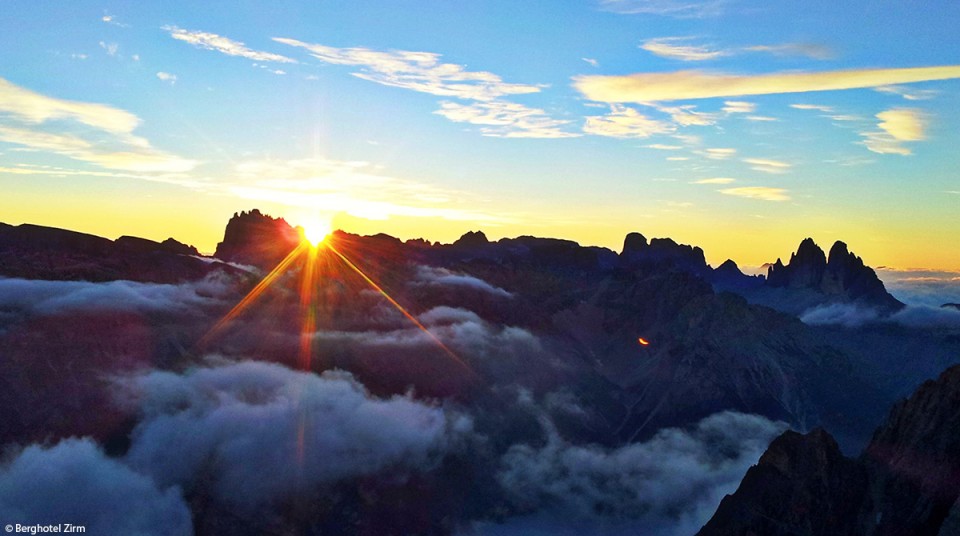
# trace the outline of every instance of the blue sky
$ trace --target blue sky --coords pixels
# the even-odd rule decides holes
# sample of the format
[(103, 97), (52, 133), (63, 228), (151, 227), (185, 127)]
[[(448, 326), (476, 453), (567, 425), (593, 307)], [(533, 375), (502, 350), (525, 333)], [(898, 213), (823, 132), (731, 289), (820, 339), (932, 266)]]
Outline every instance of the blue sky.
[(646, 0), (587, 0), (562, 2), (240, 2), (228, 7), (198, 9), (192, 2), (6, 2), (0, 33), (0, 147), (0, 221), (67, 227), (112, 237), (128, 233), (162, 240), (171, 235), (210, 252), (232, 212), (255, 207), (306, 225), (319, 220), (352, 231), (449, 241), (474, 228), (494, 237), (528, 234), (560, 237), (617, 248), (628, 230), (700, 245), (714, 264), (730, 257), (747, 266), (786, 255), (808, 235), (825, 245), (842, 238), (871, 265), (960, 270), (958, 144), (960, 119), (960, 4), (928, 2), (923, 10), (907, 2), (781, 2)]

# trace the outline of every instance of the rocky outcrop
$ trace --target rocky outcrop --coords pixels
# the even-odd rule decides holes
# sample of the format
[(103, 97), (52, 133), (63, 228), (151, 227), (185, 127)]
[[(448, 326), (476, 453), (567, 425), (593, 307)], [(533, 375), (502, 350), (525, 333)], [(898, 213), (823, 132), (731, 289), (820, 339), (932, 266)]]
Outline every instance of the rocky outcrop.
[(805, 534), (814, 535), (863, 534), (875, 536), (956, 534), (960, 518), (957, 503), (960, 492), (960, 366), (954, 366), (936, 380), (926, 382), (908, 399), (896, 404), (884, 424), (879, 427), (862, 455), (855, 460), (842, 457), (828, 434), (820, 429), (803, 436), (789, 431), (773, 442), (758, 464), (749, 470), (736, 493), (725, 498), (714, 516), (700, 531), (699, 535), (762, 534)]
[(300, 233), (282, 218), (275, 218), (262, 214), (257, 208), (247, 212), (235, 213), (226, 226), (223, 242), (218, 243), (214, 256), (220, 260), (256, 266), (262, 269), (271, 269), (284, 259), (302, 240)]
[(724, 498), (715, 514), (698, 535), (741, 535), (790, 536), (801, 534), (860, 535), (859, 512), (867, 491), (867, 475), (865, 469), (854, 461), (842, 455), (837, 444), (829, 434), (819, 428), (805, 435), (789, 430), (773, 441), (756, 466), (749, 470), (736, 494)]
[(632, 232), (625, 237), (623, 249), (620, 255), (620, 265), (627, 269), (646, 268), (671, 269), (684, 271), (700, 277), (705, 277), (710, 273), (710, 269), (705, 260), (704, 252), (701, 248), (684, 244), (680, 244), (669, 238), (655, 238), (650, 240), (649, 245), (643, 234)]
[(769, 268), (766, 280), (767, 287), (782, 288), (804, 291), (812, 291), (823, 296), (826, 301), (836, 301), (872, 307), (884, 313), (895, 312), (905, 306), (888, 293), (883, 284), (872, 269), (866, 266), (861, 258), (848, 251), (846, 244), (838, 240), (832, 247), (828, 258), (821, 248), (810, 238), (806, 238), (801, 243), (796, 253), (792, 254), (789, 263), (784, 265), (780, 259)]
[(459, 248), (472, 248), (485, 246), (490, 243), (485, 234), (481, 231), (469, 231), (463, 235), (453, 243), (453, 246)]

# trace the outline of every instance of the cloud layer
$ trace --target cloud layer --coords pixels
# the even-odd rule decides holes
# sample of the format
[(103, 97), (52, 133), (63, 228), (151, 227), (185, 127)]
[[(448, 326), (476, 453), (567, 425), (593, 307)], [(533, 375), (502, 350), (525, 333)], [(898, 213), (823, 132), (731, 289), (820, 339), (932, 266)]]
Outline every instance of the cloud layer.
[(60, 99), (39, 94), (0, 78), (0, 118), (8, 119), (0, 128), (0, 141), (39, 150), (52, 152), (110, 169), (151, 173), (176, 173), (192, 170), (198, 162), (156, 150), (145, 138), (134, 135), (133, 131), (140, 123), (140, 119), (130, 112), (102, 104)]
[(218, 304), (218, 298), (227, 296), (232, 286), (221, 273), (215, 272), (203, 280), (177, 285), (133, 282), (121, 280), (99, 283), (76, 281), (56, 281), (13, 279), (0, 279), (0, 308), (44, 315), (93, 310), (97, 311), (168, 312), (190, 313), (201, 307)]
[(95, 443), (88, 439), (69, 439), (49, 448), (33, 445), (24, 449), (0, 469), (0, 518), (5, 523), (28, 525), (56, 525), (67, 522), (82, 526), (91, 534), (128, 534), (182, 536), (193, 535), (190, 510), (177, 487), (158, 488), (150, 478), (134, 471), (118, 461), (106, 457)]
[(133, 379), (129, 384), (144, 417), (133, 433), (133, 443), (124, 461), (164, 486), (178, 484), (188, 490), (195, 486), (200, 475), (212, 475), (212, 491), (218, 500), (249, 510), (283, 501), (302, 493), (349, 478), (372, 474), (385, 469), (412, 470), (428, 468), (435, 459), (471, 429), (471, 420), (400, 395), (387, 399), (374, 398), (348, 374), (331, 372), (319, 376), (261, 362), (243, 362), (219, 367), (198, 369), (182, 375), (158, 371)]
[(688, 430), (674, 428), (661, 430), (650, 440), (613, 449), (569, 444), (553, 432), (549, 433), (547, 444), (538, 448), (522, 445), (513, 446), (503, 458), (497, 478), (512, 500), (524, 511), (547, 510), (562, 518), (589, 518), (606, 517), (635, 519), (643, 523), (633, 528), (648, 533), (689, 534), (697, 530), (712, 514), (722, 497), (735, 490), (747, 468), (754, 464), (773, 438), (785, 429), (785, 424), (773, 422), (758, 416), (724, 412), (707, 417)]

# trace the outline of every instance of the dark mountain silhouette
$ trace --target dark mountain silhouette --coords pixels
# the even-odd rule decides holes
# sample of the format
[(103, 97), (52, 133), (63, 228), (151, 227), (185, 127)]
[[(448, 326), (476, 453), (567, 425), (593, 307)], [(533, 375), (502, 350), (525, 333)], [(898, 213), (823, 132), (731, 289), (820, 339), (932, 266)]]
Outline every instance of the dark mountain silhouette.
[(960, 427), (960, 367), (952, 367), (935, 380), (924, 383), (910, 398), (897, 403), (858, 459), (844, 458), (830, 434), (820, 429), (804, 435), (788, 431), (772, 443), (757, 465), (749, 470), (735, 494), (725, 497), (714, 517), (698, 532), (701, 536), (741, 534), (880, 535), (953, 535), (960, 526)]
[[(621, 252), (559, 239), (524, 236), (493, 241), (477, 230), (450, 244), (333, 232), (312, 260), (296, 256), (268, 288), (257, 287), (260, 278), (302, 243), (299, 232), (285, 221), (254, 210), (233, 215), (214, 258), (199, 257), (189, 245), (124, 237), (113, 241), (80, 233), (33, 226), (0, 226), (0, 275), (10, 298), (0, 304), (0, 445), (52, 442), (71, 436), (92, 436), (111, 456), (124, 456), (144, 418), (135, 405), (116, 403), (117, 377), (144, 370), (183, 375), (226, 361), (253, 360), (284, 364), (288, 369), (350, 376), (374, 398), (424, 403), (464, 417), (470, 438), (418, 473), (378, 473), (309, 492), (302, 501), (281, 499), (279, 514), (264, 520), (238, 516), (236, 506), (219, 500), (206, 475), (183, 490), (198, 532), (276, 533), (355, 532), (361, 518), (368, 533), (389, 533), (406, 511), (423, 514), (408, 532), (451, 533), (466, 520), (489, 520), (536, 512), (539, 505), (508, 501), (496, 477), (506, 458), (566, 444), (592, 456), (623, 452), (643, 441), (661, 441), (666, 428), (690, 429), (710, 416), (741, 412), (769, 427), (755, 454), (784, 423), (812, 434), (785, 433), (743, 483), (744, 497), (757, 499), (742, 513), (728, 501), (716, 520), (732, 523), (757, 508), (776, 523), (759, 529), (816, 531), (830, 523), (854, 535), (884, 502), (904, 506), (902, 514), (881, 514), (919, 524), (927, 511), (960, 525), (960, 512), (942, 513), (951, 493), (924, 503), (899, 483), (899, 473), (916, 475), (954, 448), (933, 438), (951, 422), (912, 417), (875, 436), (868, 456), (850, 460), (841, 453), (861, 450), (904, 386), (880, 381), (914, 368), (911, 384), (957, 361), (949, 346), (907, 327), (865, 335), (876, 326), (832, 331), (751, 301), (754, 294), (796, 303), (871, 303), (884, 300), (861, 261), (836, 245), (829, 258), (810, 241), (786, 264), (771, 270), (774, 282), (744, 275), (731, 260), (712, 270), (700, 248), (630, 232)], [(945, 474), (916, 485), (936, 491), (950, 486), (951, 465)], [(907, 413), (942, 404), (945, 397), (932, 396)], [(910, 459), (913, 447), (925, 441), (936, 447)], [(258, 295), (246, 308), (234, 309), (256, 287)], [(318, 276), (313, 286), (302, 283), (311, 266)], [(227, 263), (256, 266), (254, 273)]]
[[(630, 232), (619, 255), (605, 248), (581, 246), (574, 241), (524, 236), (490, 242), (482, 232), (469, 232), (449, 246), (421, 241), (402, 242), (385, 234), (363, 237), (337, 231), (328, 239), (416, 314), (437, 306), (463, 307), (494, 323), (529, 329), (544, 341), (544, 352), (555, 356), (556, 370), (548, 373), (545, 368), (490, 370), (529, 385), (569, 385), (578, 395), (597, 402), (587, 417), (592, 439), (606, 444), (647, 438), (662, 427), (692, 422), (726, 408), (786, 421), (801, 429), (823, 424), (838, 432), (846, 445), (861, 446), (893, 396), (873, 387), (844, 351), (821, 341), (811, 329), (794, 318), (710, 288), (717, 278), (747, 283), (739, 288), (748, 292), (761, 280), (743, 275), (731, 260), (712, 271), (700, 248)], [(1, 258), (19, 259), (20, 271), (2, 265), (5, 275), (46, 279), (130, 280), (163, 282), (198, 279), (214, 269), (233, 269), (196, 259), (191, 248), (175, 242), (158, 243), (126, 236), (114, 241), (67, 231), (27, 226), (15, 233), (7, 226)], [(232, 216), (214, 258), (270, 270), (300, 243), (300, 233), (286, 222), (255, 209)], [(413, 384), (426, 395), (447, 396), (463, 388), (458, 376), (439, 371), (425, 376), (420, 367), (436, 367), (415, 356), (372, 366), (370, 358), (351, 357), (337, 349), (337, 366), (356, 372), (364, 381), (393, 393)], [(842, 292), (866, 267), (838, 247), (829, 264), (813, 243), (806, 240), (778, 280), (805, 290), (812, 284)], [(472, 278), (502, 290), (510, 299), (469, 286), (409, 285), (418, 278), (417, 266), (427, 266)], [(279, 356), (296, 354), (284, 340), (246, 339), (240, 337), (221, 350), (230, 352), (249, 344), (248, 352)], [(349, 329), (346, 319), (362, 324), (361, 302), (344, 302), (331, 312), (330, 329)], [(169, 350), (155, 350), (156, 359), (170, 359)], [(637, 343), (638, 336), (653, 342), (645, 348)]]
[(757, 303), (793, 314), (799, 314), (814, 307), (832, 304), (850, 304), (876, 310), (881, 316), (903, 309), (904, 304), (889, 294), (873, 269), (865, 265), (862, 259), (850, 252), (844, 242), (838, 241), (831, 247), (829, 256), (810, 238), (805, 238), (786, 265), (779, 259), (768, 267), (764, 284), (758, 284), (757, 279), (733, 272), (729, 266), (722, 271), (714, 269), (713, 280), (715, 288), (740, 293), (752, 303)]
[(181, 243), (171, 238), (161, 242), (126, 236), (121, 237), (114, 241), (93, 235), (60, 229), (27, 224), (12, 226), (0, 223), (0, 277), (15, 277), (33, 279), (102, 281), (123, 280), (163, 283), (171, 283), (197, 279), (215, 269), (210, 263), (197, 258), (199, 254), (195, 248)]
[(760, 275), (748, 276), (742, 272), (737, 264), (733, 260), (728, 259), (715, 268), (708, 278), (715, 288), (736, 292), (758, 288), (764, 285), (765, 281), (765, 277)]
[(256, 266), (262, 269), (269, 269), (276, 265), (294, 249), (302, 240), (300, 233), (281, 218), (273, 218), (263, 214), (257, 208), (247, 212), (235, 213), (226, 226), (224, 238), (217, 246), (214, 257), (225, 261)]

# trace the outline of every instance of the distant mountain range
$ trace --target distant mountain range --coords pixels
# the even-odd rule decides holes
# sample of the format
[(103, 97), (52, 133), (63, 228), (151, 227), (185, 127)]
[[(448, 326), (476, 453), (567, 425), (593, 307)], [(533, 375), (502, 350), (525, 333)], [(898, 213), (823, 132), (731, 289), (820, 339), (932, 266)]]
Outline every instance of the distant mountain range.
[[(318, 250), (319, 261), (287, 257), (302, 244), (301, 234), (285, 221), (254, 210), (233, 215), (212, 258), (172, 239), (160, 242), (128, 237), (111, 240), (76, 232), (30, 225), (0, 227), (0, 444), (25, 443), (77, 436), (93, 437), (110, 453), (125, 454), (143, 417), (137, 410), (113, 402), (113, 376), (139, 370), (187, 371), (216, 359), (254, 359), (317, 372), (344, 370), (375, 397), (415, 396), (447, 403), (470, 415), (474, 432), (486, 439), (470, 447), (469, 463), (456, 456), (445, 460), (430, 477), (415, 484), (449, 499), (429, 514), (439, 519), (467, 506), (478, 519), (529, 513), (531, 501), (505, 502), (493, 477), (521, 444), (538, 448), (559, 441), (613, 450), (657, 439), (665, 429), (688, 429), (726, 411), (756, 416), (810, 433), (789, 432), (776, 441), (733, 498), (727, 500), (703, 534), (766, 534), (767, 525), (741, 511), (756, 511), (788, 524), (856, 518), (851, 535), (885, 507), (861, 507), (865, 491), (892, 481), (863, 458), (851, 461), (840, 454), (862, 449), (897, 398), (960, 359), (960, 337), (949, 331), (929, 331), (888, 322), (856, 327), (806, 324), (798, 317), (809, 309), (835, 306), (867, 308), (883, 319), (894, 317), (905, 306), (887, 292), (873, 270), (838, 241), (827, 254), (808, 238), (786, 264), (778, 259), (764, 276), (745, 276), (732, 260), (711, 268), (700, 248), (630, 232), (620, 253), (565, 240), (524, 236), (491, 241), (480, 231), (469, 232), (451, 244), (334, 232)], [(306, 510), (286, 506), (293, 517), (276, 526), (237, 521), (238, 514), (202, 488), (186, 490), (196, 521), (212, 530), (285, 532), (310, 525)], [(855, 501), (824, 517), (774, 510), (783, 500), (818, 513), (823, 501)], [(362, 491), (339, 494), (343, 513), (365, 505)], [(902, 419), (868, 448), (897, 443)], [(288, 270), (271, 276), (271, 288), (258, 286), (263, 276), (286, 259)], [(230, 312), (252, 290), (256, 305)], [(301, 281), (311, 271), (318, 275), (313, 289)], [(351, 522), (346, 512), (328, 527)], [(889, 502), (908, 497), (889, 490)]]

